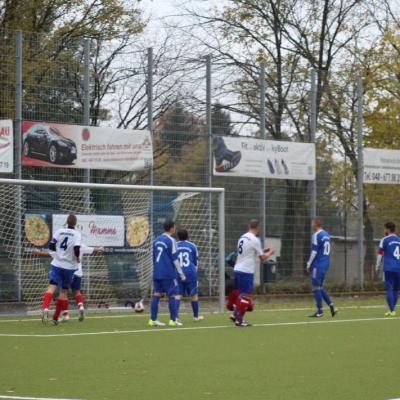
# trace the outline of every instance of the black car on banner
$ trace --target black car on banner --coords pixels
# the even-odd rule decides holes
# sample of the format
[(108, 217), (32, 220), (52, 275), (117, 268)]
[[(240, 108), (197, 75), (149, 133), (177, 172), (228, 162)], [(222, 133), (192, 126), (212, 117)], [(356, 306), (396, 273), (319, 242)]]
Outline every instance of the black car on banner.
[(65, 163), (72, 164), (77, 157), (77, 151), (76, 144), (71, 140), (63, 136), (57, 128), (36, 124), (31, 127), (26, 133), (24, 137), (24, 153), (25, 157), (40, 158), (44, 157), (52, 163)]

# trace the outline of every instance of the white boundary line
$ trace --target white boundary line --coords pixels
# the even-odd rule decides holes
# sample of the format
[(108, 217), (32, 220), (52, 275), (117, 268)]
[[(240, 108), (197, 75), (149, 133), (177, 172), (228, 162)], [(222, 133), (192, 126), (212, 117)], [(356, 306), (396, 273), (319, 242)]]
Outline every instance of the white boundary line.
[(0, 395), (0, 399), (4, 399), (23, 400), (84, 400), (82, 399), (70, 399), (56, 398), (32, 397), (18, 396)]
[[(148, 319), (149, 315), (147, 314), (138, 314), (133, 312), (133, 309), (131, 313), (125, 313), (122, 315), (90, 315), (90, 310), (88, 310), (89, 315), (88, 319), (94, 320), (111, 319), (147, 317)], [(279, 312), (310, 311), (315, 309), (315, 307), (305, 307), (299, 308), (293, 307), (295, 308), (269, 309), (256, 309), (254, 313), (262, 313), (266, 312), (270, 313)], [(387, 306), (381, 305), (367, 305), (363, 306), (348, 306), (338, 307), (339, 311), (344, 310), (371, 309), (378, 309), (387, 308)], [(0, 319), (0, 323), (10, 323), (35, 322), (42, 320), (39, 318), (29, 318), (29, 316), (23, 316), (18, 319)], [(217, 312), (205, 312), (203, 314), (211, 315), (222, 314)], [(190, 315), (190, 312), (185, 312), (181, 315)], [(167, 313), (160, 313), (161, 316), (170, 315)], [(394, 400), (400, 400), (399, 398)]]
[[(156, 333), (166, 332), (204, 330), (227, 329), (231, 328), (240, 329), (231, 324), (231, 325), (202, 326), (192, 327), (164, 328), (139, 329), (137, 330), (123, 330), (91, 332), (70, 333), (54, 334), (22, 334), (0, 333), (0, 337), (14, 337), (43, 338), (66, 337), (93, 336), (107, 335), (124, 334)], [(304, 321), (290, 322), (274, 323), (254, 324), (253, 327), (270, 327), (312, 325), (333, 324), (362, 322), (385, 321), (398, 321), (400, 318), (386, 317), (380, 318), (366, 318), (354, 319), (321, 321), (323, 320), (313, 321)]]

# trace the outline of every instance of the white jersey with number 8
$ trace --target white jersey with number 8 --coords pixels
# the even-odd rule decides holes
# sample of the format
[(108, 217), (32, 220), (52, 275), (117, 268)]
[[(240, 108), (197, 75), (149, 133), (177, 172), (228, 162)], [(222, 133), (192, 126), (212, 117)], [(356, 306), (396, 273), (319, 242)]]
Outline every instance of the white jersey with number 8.
[(56, 231), (53, 236), (51, 243), (55, 243), (56, 249), (52, 263), (56, 267), (73, 270), (79, 269), (78, 268), (79, 261), (75, 255), (74, 246), (81, 246), (81, 233), (74, 229), (66, 228), (61, 228)]
[(258, 266), (260, 261), (259, 256), (263, 256), (264, 252), (262, 248), (260, 239), (251, 232), (247, 232), (246, 234), (242, 235), (238, 242), (237, 249), (238, 254), (236, 263), (234, 269), (234, 271), (254, 274), (256, 266)]

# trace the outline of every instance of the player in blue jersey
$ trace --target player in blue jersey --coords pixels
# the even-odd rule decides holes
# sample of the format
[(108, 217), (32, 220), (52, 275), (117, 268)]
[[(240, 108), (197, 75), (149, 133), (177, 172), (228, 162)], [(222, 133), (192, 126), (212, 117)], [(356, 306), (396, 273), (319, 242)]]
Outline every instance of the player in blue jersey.
[(180, 324), (179, 317), (179, 309), (182, 296), (186, 295), (191, 296), (191, 304), (193, 312), (194, 321), (199, 321), (204, 319), (204, 317), (199, 315), (198, 286), (198, 279), (197, 274), (199, 254), (197, 246), (188, 240), (189, 236), (186, 229), (181, 229), (177, 232), (178, 240), (177, 245), (178, 259), (183, 272), (187, 280), (183, 281), (178, 276), (179, 294), (176, 298), (177, 304), (177, 323)]
[(328, 232), (322, 228), (322, 218), (315, 218), (312, 223), (312, 228), (314, 232), (312, 239), (312, 245), (311, 254), (306, 266), (307, 272), (311, 274), (311, 283), (317, 308), (317, 310), (311, 317), (317, 318), (323, 316), (323, 302), (324, 300), (329, 307), (333, 318), (336, 314), (337, 310), (323, 286), (326, 274), (330, 265), (331, 241)]
[(384, 271), (383, 277), (387, 295), (386, 297), (389, 310), (385, 315), (391, 317), (396, 316), (395, 308), (398, 300), (398, 294), (400, 287), (400, 238), (396, 233), (396, 228), (395, 224), (391, 222), (387, 222), (384, 226), (385, 230), (385, 236), (381, 241), (379, 247), (377, 259), (376, 269), (378, 273), (383, 259)]
[(178, 326), (176, 312), (176, 296), (178, 293), (178, 285), (176, 275), (178, 273), (182, 281), (186, 279), (179, 262), (175, 239), (171, 236), (175, 233), (175, 223), (172, 221), (166, 221), (164, 224), (164, 233), (160, 235), (154, 240), (153, 247), (153, 294), (151, 304), (151, 318), (148, 323), (151, 326), (165, 326), (165, 324), (157, 320), (160, 297), (164, 292), (168, 297), (168, 303), (170, 315), (169, 326)]

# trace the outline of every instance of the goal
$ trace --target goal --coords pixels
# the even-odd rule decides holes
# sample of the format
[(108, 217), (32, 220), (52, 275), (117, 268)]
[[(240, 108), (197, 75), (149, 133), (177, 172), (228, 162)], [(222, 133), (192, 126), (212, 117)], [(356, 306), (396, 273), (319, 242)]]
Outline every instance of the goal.
[(69, 212), (74, 212), (78, 218), (77, 228), (81, 231), (84, 242), (89, 246), (104, 246), (105, 252), (82, 258), (84, 274), (83, 287), (87, 301), (91, 307), (129, 306), (139, 299), (147, 297), (151, 293), (152, 259), (152, 243), (155, 235), (161, 233), (164, 219), (173, 219), (177, 226), (188, 229), (191, 241), (197, 244), (200, 253), (199, 272), (199, 283), (200, 295), (218, 297), (218, 310), (223, 310), (225, 293), (224, 218), (224, 190), (220, 188), (186, 187), (176, 187), (100, 184), (9, 179), (0, 179), (0, 305), (15, 303), (22, 305), (28, 310), (38, 310), (48, 282), (48, 274), (51, 258), (37, 255), (36, 250), (46, 249), (53, 231), (64, 225)]

